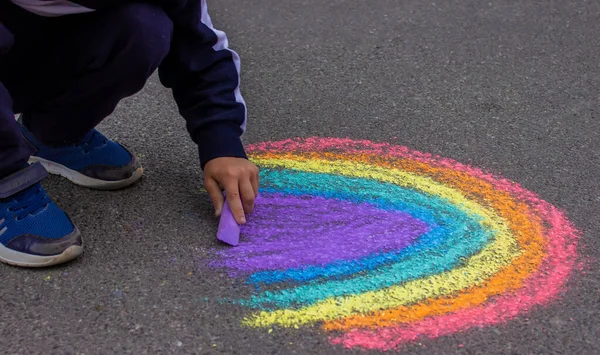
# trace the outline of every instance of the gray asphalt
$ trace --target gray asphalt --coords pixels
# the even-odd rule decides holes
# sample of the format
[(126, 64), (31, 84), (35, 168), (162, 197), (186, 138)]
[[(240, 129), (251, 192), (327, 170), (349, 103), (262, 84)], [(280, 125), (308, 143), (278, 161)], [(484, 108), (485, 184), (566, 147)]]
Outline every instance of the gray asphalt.
[[(248, 2), (221, 0), (210, 3), (214, 24), (228, 32), (231, 45), (242, 55), (243, 93), (248, 103), (250, 120), (245, 140), (249, 143), (313, 135), (367, 139), (395, 143), (499, 172), (562, 209), (584, 234), (578, 251), (585, 266), (571, 277), (565, 294), (551, 305), (496, 327), (477, 329), (433, 340), (423, 339), (398, 351), (419, 354), (596, 354), (600, 352), (600, 272), (598, 268), (600, 200), (600, 1), (441, 1), (259, 0)], [(202, 185), (195, 147), (189, 138), (169, 92), (153, 77), (141, 93), (124, 101), (101, 128), (108, 135), (132, 148), (147, 169), (143, 182), (120, 192), (96, 192), (79, 188), (55, 177), (44, 182), (50, 194), (68, 212), (86, 237), (85, 256), (67, 266), (44, 270), (26, 270), (0, 265), (0, 354), (105, 354), (232, 353), (241, 354), (360, 353), (330, 345), (320, 329), (281, 330), (271, 333), (239, 326), (245, 310), (229, 305), (218, 306), (203, 300), (250, 292), (247, 286), (220, 273), (202, 267), (211, 248), (220, 247), (214, 237), (217, 224)]]

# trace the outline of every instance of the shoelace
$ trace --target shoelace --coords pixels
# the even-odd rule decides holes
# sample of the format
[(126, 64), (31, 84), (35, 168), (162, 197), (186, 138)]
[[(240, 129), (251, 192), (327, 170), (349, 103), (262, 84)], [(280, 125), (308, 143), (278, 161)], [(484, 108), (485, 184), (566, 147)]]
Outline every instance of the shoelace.
[(17, 220), (21, 220), (29, 215), (34, 214), (45, 208), (51, 201), (42, 188), (41, 185), (37, 184), (22, 192), (14, 197), (15, 204), (8, 209), (12, 212), (17, 212), (15, 216)]
[(103, 146), (107, 144), (107, 139), (101, 134), (97, 130), (93, 130), (85, 136), (79, 146), (83, 147), (83, 151), (85, 154), (89, 153), (92, 149), (97, 148)]

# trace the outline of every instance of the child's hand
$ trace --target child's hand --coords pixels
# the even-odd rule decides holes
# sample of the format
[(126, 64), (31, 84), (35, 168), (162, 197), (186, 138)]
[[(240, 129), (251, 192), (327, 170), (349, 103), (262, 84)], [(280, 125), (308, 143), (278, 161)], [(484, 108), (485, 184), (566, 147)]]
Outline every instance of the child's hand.
[(224, 199), (221, 188), (224, 188), (230, 208), (236, 220), (240, 224), (246, 223), (245, 213), (251, 213), (254, 205), (254, 200), (258, 194), (259, 180), (259, 171), (258, 167), (246, 159), (240, 158), (222, 157), (210, 160), (204, 167), (204, 181), (205, 187), (214, 205), (216, 216), (220, 216), (222, 210)]

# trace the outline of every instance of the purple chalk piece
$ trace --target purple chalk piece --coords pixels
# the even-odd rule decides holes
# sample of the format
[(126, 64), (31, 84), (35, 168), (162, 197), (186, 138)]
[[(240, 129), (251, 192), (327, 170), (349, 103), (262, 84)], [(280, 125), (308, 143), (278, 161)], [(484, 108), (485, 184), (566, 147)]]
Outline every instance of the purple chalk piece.
[(222, 211), (218, 228), (217, 239), (218, 239), (228, 244), (233, 246), (237, 246), (239, 242), (240, 230), (240, 226), (235, 219), (227, 201), (225, 199)]

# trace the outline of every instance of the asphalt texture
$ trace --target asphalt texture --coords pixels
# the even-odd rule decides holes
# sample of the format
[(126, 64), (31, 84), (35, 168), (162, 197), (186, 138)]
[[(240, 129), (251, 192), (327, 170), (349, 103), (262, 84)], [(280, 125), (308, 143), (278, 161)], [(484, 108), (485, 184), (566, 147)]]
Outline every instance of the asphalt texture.
[[(397, 352), (420, 354), (594, 354), (600, 353), (600, 272), (598, 267), (600, 226), (600, 3), (596, 1), (440, 1), (260, 0), (249, 2), (222, 0), (209, 3), (215, 26), (228, 32), (231, 46), (242, 56), (242, 89), (250, 111), (246, 143), (312, 136), (344, 137), (394, 143), (498, 172), (563, 210), (583, 235), (578, 248), (580, 266), (572, 276), (559, 300), (506, 323), (406, 345)], [(217, 223), (206, 194), (201, 191), (202, 179), (196, 152), (170, 94), (153, 76), (141, 93), (125, 100), (100, 127), (105, 134), (133, 149), (147, 170), (143, 181), (118, 193), (90, 191), (53, 176), (44, 183), (52, 197), (67, 211), (85, 236), (85, 256), (67, 265), (42, 271), (0, 266), (0, 354), (127, 354), (208, 353), (249, 354), (363, 353), (328, 344), (327, 337), (319, 328), (281, 329), (271, 333), (240, 326), (246, 310), (229, 304), (220, 305), (204, 300), (249, 293), (248, 286), (222, 272), (204, 268), (211, 248), (224, 248), (215, 238)]]

